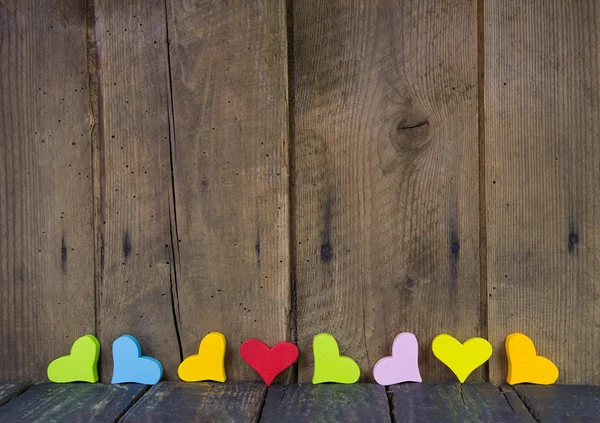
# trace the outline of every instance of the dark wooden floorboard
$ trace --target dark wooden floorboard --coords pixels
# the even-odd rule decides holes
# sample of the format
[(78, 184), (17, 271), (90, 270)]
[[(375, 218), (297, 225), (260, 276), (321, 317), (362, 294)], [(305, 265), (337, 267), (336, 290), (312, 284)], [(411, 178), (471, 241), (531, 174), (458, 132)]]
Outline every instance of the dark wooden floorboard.
[(0, 382), (0, 406), (7, 402), (12, 398), (20, 394), (28, 388), (31, 384), (24, 382)]
[(394, 420), (399, 423), (431, 421), (432, 422), (494, 422), (535, 422), (525, 408), (513, 408), (497, 387), (491, 384), (461, 385), (457, 382), (443, 382), (435, 384), (420, 383), (396, 385), (391, 387)]
[(125, 385), (93, 384), (76, 383), (60, 384), (44, 383), (32, 387), (21, 395), (13, 399), (0, 408), (0, 422), (103, 422), (116, 421), (147, 389), (146, 385), (131, 384)]
[(546, 423), (549, 422), (600, 422), (600, 386), (585, 386), (563, 385), (544, 386), (528, 385), (517, 385), (513, 387), (527, 407), (538, 421)]
[(120, 385), (75, 383), (69, 384), (57, 384), (45, 383), (32, 386), (23, 382), (0, 382), (0, 422), (101, 422), (110, 421), (131, 422), (166, 422), (175, 421), (198, 422), (349, 422), (419, 422), (424, 421), (447, 422), (600, 422), (600, 386), (582, 386), (562, 385), (546, 386), (524, 385), (497, 387), (491, 384), (475, 384), (463, 385), (453, 382), (404, 384), (389, 387), (388, 393), (382, 386), (372, 384), (274, 385), (267, 389), (262, 383), (254, 382), (229, 383), (197, 383), (163, 382), (149, 389), (144, 385), (132, 384)]
[(244, 382), (236, 384), (167, 382), (163, 382), (152, 387), (150, 391), (123, 416), (120, 422), (170, 422), (174, 421), (191, 422), (254, 422), (258, 421), (266, 390), (265, 384), (255, 382)]
[(386, 392), (383, 386), (372, 384), (357, 384), (349, 385), (327, 384), (320, 385), (301, 384), (288, 386), (276, 385), (269, 387), (266, 400), (261, 417), (261, 423), (272, 422), (284, 422), (288, 423), (303, 422), (374, 422), (378, 423), (391, 422)]

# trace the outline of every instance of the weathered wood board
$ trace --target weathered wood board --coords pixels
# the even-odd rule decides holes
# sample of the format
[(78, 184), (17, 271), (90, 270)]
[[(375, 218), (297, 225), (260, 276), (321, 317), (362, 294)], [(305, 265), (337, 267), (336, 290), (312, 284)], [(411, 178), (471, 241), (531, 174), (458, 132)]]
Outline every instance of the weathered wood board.
[(254, 382), (229, 383), (223, 384), (202, 382), (198, 383), (164, 382), (155, 386), (133, 407), (126, 413), (121, 422), (170, 422), (174, 421), (191, 422), (257, 422), (264, 399), (266, 388), (263, 384)]
[(433, 336), (445, 331), (463, 340), (484, 333), (480, 319), (478, 164), (477, 49), (476, 1), (373, 1), (325, 2), (316, 0), (295, 2), (293, 13), (294, 89), (294, 169), (292, 180), (294, 228), (293, 253), (295, 258), (298, 338), (300, 350), (300, 381), (309, 381), (312, 373), (311, 341), (316, 333), (327, 332), (339, 339), (342, 353), (359, 361), (365, 379), (372, 379), (369, 371), (378, 359), (386, 355), (397, 332), (413, 331), (419, 340), (422, 375), (428, 380), (453, 377), (447, 369), (432, 356), (430, 345)]
[(455, 382), (443, 382), (438, 384), (418, 383), (411, 383), (391, 386), (394, 420), (399, 423), (406, 422), (471, 422), (476, 423), (487, 422), (491, 423), (502, 422), (510, 423), (515, 422), (521, 422), (536, 423), (533, 418), (524, 407), (512, 407), (501, 391), (495, 386), (489, 383), (485, 384), (466, 385)]
[(273, 385), (268, 389), (267, 396), (261, 415), (260, 423), (281, 422), (297, 423), (304, 422), (338, 422), (383, 423), (391, 421), (386, 392), (384, 387), (376, 384), (354, 384), (350, 385), (332, 384), (313, 385), (309, 384), (301, 384), (297, 385)]
[(20, 394), (29, 388), (30, 384), (25, 382), (0, 382), (0, 406), (7, 402), (12, 398)]
[[(225, 2), (170, 0), (168, 7), (174, 126), (173, 156), (177, 220), (178, 287), (181, 337), (184, 356), (197, 352), (200, 339), (210, 331), (224, 332), (228, 342), (226, 361), (227, 376), (235, 380), (258, 377), (254, 371), (242, 361), (238, 353), (240, 344), (253, 336), (271, 344), (290, 338), (290, 271), (289, 248), (287, 56), (286, 41), (286, 10), (284, 0), (260, 0)], [(290, 379), (289, 370), (283, 380)]]
[(589, 422), (600, 421), (600, 386), (571, 386), (567, 385), (539, 386), (522, 384), (513, 387), (521, 399), (530, 410), (537, 420), (545, 423), (580, 422)]
[(90, 163), (86, 51), (86, 15), (85, 2), (74, 0), (50, 0), (45, 2), (29, 1), (0, 1), (0, 364), (0, 379), (38, 381), (46, 378), (46, 366), (53, 359), (68, 352), (72, 342), (80, 336), (94, 332), (94, 252), (92, 225), (92, 179)]
[(117, 421), (130, 405), (136, 401), (147, 389), (146, 385), (130, 384), (120, 385), (74, 383), (62, 384), (44, 383), (32, 387), (0, 408), (0, 421), (5, 422), (79, 422), (84, 423)]
[(600, 260), (596, 257), (600, 244), (600, 145), (598, 141), (600, 106), (600, 45), (595, 35), (600, 29), (600, 9), (595, 1), (568, 2), (553, 0), (537, 3), (485, 0), (485, 168), (487, 235), (487, 275), (489, 299), (489, 337), (496, 351), (490, 363), (490, 378), (498, 383), (506, 378), (506, 363), (503, 345), (506, 336), (512, 332), (521, 332), (529, 336), (537, 346), (538, 353), (556, 362), (560, 372), (559, 383), (600, 384), (600, 368), (597, 364), (600, 347), (600, 278)]
[(176, 303), (176, 293), (172, 288), (175, 275), (171, 234), (174, 224), (169, 132), (169, 111), (170, 107), (165, 5), (162, 0), (110, 1), (94, 1), (98, 114), (96, 126), (98, 133), (95, 167), (97, 184), (97, 296), (98, 337), (102, 344), (102, 381), (110, 381), (112, 374), (111, 343), (122, 334), (131, 334), (139, 340), (145, 354), (158, 357), (163, 365), (166, 378), (177, 379), (177, 367), (181, 360), (172, 299)]

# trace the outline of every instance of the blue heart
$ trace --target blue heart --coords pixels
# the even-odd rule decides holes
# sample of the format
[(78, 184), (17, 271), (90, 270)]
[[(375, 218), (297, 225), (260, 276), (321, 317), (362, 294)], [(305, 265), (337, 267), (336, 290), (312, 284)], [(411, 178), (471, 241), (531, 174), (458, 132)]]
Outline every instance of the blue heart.
[(123, 335), (114, 341), (112, 348), (113, 352), (114, 369), (112, 380), (112, 384), (123, 383), (137, 383), (150, 385), (158, 383), (162, 377), (163, 371), (162, 365), (157, 359), (141, 355), (141, 348), (139, 343), (136, 338), (130, 335)]

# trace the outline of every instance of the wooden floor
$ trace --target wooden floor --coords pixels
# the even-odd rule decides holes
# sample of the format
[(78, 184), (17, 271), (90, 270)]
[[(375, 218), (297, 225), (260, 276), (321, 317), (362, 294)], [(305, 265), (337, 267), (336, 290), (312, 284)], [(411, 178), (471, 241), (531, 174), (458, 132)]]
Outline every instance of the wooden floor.
[(495, 350), (489, 365), (475, 372), (470, 382), (505, 380), (504, 338), (516, 330), (531, 336), (540, 353), (557, 363), (562, 384), (600, 384), (600, 78), (600, 3), (596, 0), (34, 0), (0, 0), (0, 379), (44, 381), (50, 360), (67, 353), (74, 339), (92, 333), (102, 342), (101, 379), (108, 382), (112, 373), (111, 343), (125, 332), (139, 338), (145, 353), (162, 361), (167, 379), (176, 381), (179, 362), (197, 350), (200, 339), (209, 331), (220, 331), (228, 338), (227, 375), (232, 381), (257, 378), (238, 354), (240, 342), (256, 337), (270, 344), (289, 339), (300, 346), (299, 363), (277, 380), (282, 383), (309, 382), (313, 371), (311, 341), (316, 333), (329, 332), (339, 340), (341, 351), (359, 363), (363, 381), (372, 381), (371, 367), (388, 352), (396, 333), (409, 330), (417, 335), (422, 378), (431, 382), (454, 377), (431, 353), (431, 340), (443, 331), (463, 340), (477, 335), (489, 339)]
[(313, 422), (358, 422), (362, 423), (409, 422), (511, 423), (518, 422), (600, 422), (600, 387), (570, 386), (534, 386), (498, 387), (491, 384), (462, 385), (451, 382), (396, 385), (388, 388), (373, 384), (337, 385), (274, 385), (268, 388), (259, 382), (215, 383), (192, 383), (163, 382), (150, 388), (146, 385), (70, 384), (41, 384), (29, 387), (25, 384), (0, 384), (0, 422), (173, 422)]

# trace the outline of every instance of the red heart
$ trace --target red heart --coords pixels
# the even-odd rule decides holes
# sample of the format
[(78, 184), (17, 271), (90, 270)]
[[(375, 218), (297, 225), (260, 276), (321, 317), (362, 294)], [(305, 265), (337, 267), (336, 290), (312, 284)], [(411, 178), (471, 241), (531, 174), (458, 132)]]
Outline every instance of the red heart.
[(293, 364), (298, 359), (298, 348), (292, 342), (282, 342), (275, 345), (271, 348), (260, 340), (256, 339), (249, 339), (242, 344), (240, 348), (240, 355), (253, 369), (257, 371), (268, 387), (275, 377), (284, 370)]

